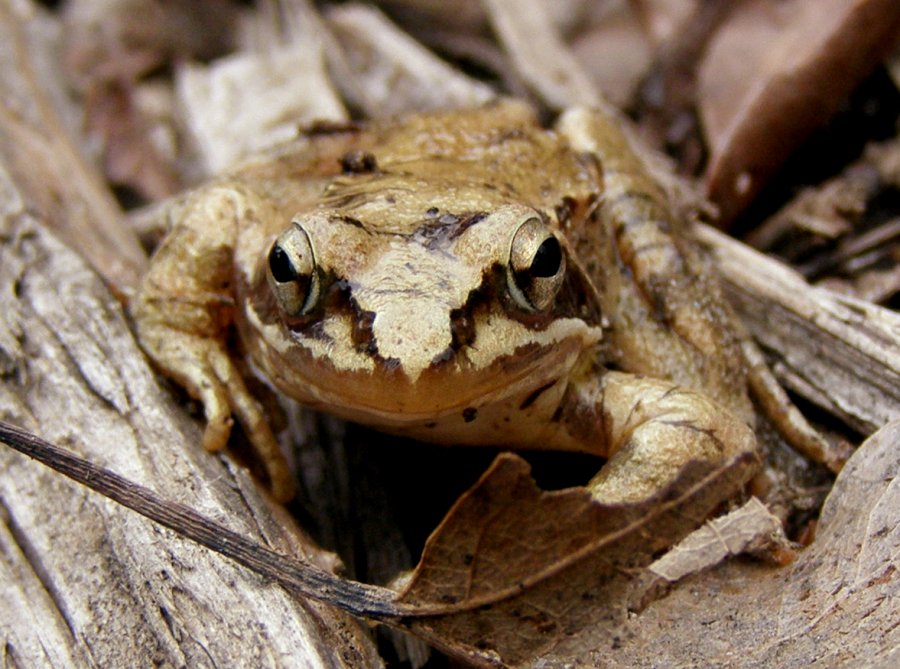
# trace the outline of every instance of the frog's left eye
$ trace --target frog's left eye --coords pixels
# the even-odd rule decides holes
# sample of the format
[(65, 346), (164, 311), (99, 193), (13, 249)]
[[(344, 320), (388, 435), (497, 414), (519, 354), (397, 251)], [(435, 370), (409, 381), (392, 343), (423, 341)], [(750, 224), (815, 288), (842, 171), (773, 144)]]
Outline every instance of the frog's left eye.
[(319, 294), (319, 279), (313, 249), (309, 236), (302, 227), (294, 225), (277, 238), (268, 255), (268, 282), (282, 311), (288, 316), (295, 317), (307, 314), (316, 306)]
[(507, 282), (510, 294), (520, 306), (528, 311), (543, 311), (551, 306), (562, 283), (565, 272), (565, 259), (559, 242), (550, 229), (539, 218), (533, 217), (524, 221), (518, 228), (513, 236), (508, 267)]

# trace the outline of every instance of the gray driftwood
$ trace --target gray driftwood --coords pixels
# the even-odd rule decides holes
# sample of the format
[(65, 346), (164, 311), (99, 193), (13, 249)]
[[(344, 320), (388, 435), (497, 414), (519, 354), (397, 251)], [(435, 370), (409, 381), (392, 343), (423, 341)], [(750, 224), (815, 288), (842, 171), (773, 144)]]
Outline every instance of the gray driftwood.
[[(281, 508), (271, 504), (243, 469), (226, 458), (215, 458), (199, 450), (200, 428), (151, 371), (130, 332), (120, 304), (83, 260), (47, 231), (47, 225), (74, 242), (111, 281), (127, 292), (145, 259), (106, 188), (67, 137), (64, 99), (49, 101), (35, 81), (51, 82), (53, 74), (32, 56), (48, 56), (53, 45), (53, 25), (42, 21), (32, 5), (0, 3), (4, 103), (0, 144), (0, 419), (11, 421), (206, 514), (282, 552), (335, 569), (337, 560), (310, 542)], [(0, 452), (0, 654), (4, 666), (30, 667), (233, 666), (288, 667), (368, 667), (382, 664), (363, 624), (324, 605), (301, 601), (255, 575), (152, 524), (4, 447)]]
[[(6, 448), (0, 451), (0, 511), (3, 515), (0, 569), (0, 621), (6, 658), (17, 666), (187, 666), (358, 667), (380, 665), (367, 633), (358, 622), (326, 606), (302, 601), (229, 561), (187, 542)], [(184, 503), (280, 551), (334, 568), (332, 556), (317, 549), (279, 508), (269, 503), (245, 471), (225, 458), (214, 458), (199, 450), (199, 429), (155, 378), (134, 341), (118, 303), (78, 256), (58, 242), (21, 208), (9, 207), (16, 202), (8, 180), (1, 180), (5, 209), (0, 224), (0, 416)]]
[(810, 286), (800, 275), (784, 265), (708, 227), (701, 227), (701, 239), (713, 247), (727, 293), (753, 336), (769, 356), (776, 374), (787, 387), (841, 419), (864, 435), (870, 434), (889, 421), (900, 418), (900, 315), (864, 301)]

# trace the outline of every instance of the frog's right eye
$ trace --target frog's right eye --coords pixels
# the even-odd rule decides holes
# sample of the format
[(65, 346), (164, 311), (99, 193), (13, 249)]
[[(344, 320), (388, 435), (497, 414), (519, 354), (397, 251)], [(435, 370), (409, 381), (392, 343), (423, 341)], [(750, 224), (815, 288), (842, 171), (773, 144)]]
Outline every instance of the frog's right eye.
[(302, 227), (294, 225), (277, 238), (268, 255), (268, 282), (279, 306), (286, 316), (295, 317), (307, 314), (315, 307), (319, 296), (319, 278), (312, 246), (309, 236)]

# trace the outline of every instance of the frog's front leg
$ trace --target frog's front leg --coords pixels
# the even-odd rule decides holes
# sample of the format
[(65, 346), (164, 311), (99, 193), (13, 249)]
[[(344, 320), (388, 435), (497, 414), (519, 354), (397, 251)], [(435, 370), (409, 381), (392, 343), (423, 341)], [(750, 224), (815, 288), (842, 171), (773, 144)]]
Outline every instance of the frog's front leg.
[(746, 421), (753, 421), (753, 408), (749, 400), (748, 389), (780, 434), (799, 451), (838, 470), (842, 459), (806, 421), (782, 391), (724, 297), (712, 266), (693, 240), (689, 224), (673, 214), (669, 195), (653, 178), (611, 112), (576, 107), (561, 116), (557, 127), (573, 147), (596, 156), (602, 166), (604, 192), (597, 218), (573, 233), (574, 243), (590, 248), (600, 260), (594, 265), (593, 278), (602, 287), (604, 313), (610, 318), (609, 348), (615, 365), (627, 371), (668, 379), (713, 397)]
[(700, 519), (711, 511), (713, 506), (735, 494), (752, 475), (760, 463), (755, 436), (749, 426), (725, 408), (699, 393), (670, 382), (619, 372), (611, 371), (571, 386), (568, 395), (570, 406), (578, 406), (572, 411), (563, 411), (563, 424), (572, 415), (583, 423), (591, 413), (607, 450), (608, 461), (588, 486), (595, 498), (604, 503), (617, 503), (642, 501), (668, 487), (690, 461), (700, 461), (713, 467), (735, 467), (740, 468), (725, 478), (727, 484), (706, 497), (712, 506), (697, 510)]
[(214, 186), (193, 193), (176, 213), (174, 226), (158, 250), (132, 304), (131, 311), (141, 345), (157, 366), (203, 404), (207, 422), (202, 445), (211, 452), (226, 446), (235, 414), (266, 467), (274, 497), (282, 501), (293, 497), (293, 478), (260, 406), (250, 394), (226, 344), (235, 306), (233, 292), (233, 252), (238, 234), (238, 225), (246, 225), (265, 211), (265, 204), (251, 194), (236, 187)]

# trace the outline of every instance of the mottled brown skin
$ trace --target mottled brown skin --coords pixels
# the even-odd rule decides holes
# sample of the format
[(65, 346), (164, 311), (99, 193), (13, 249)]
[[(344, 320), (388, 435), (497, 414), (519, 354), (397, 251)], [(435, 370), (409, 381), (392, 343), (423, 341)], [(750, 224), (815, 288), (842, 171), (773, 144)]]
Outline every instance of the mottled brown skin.
[[(279, 390), (313, 407), (385, 430), (435, 442), (584, 451), (609, 459), (590, 485), (597, 499), (610, 502), (642, 499), (666, 485), (690, 459), (719, 463), (756, 450), (744, 359), (733, 316), (703, 260), (669, 212), (666, 195), (646, 174), (613, 120), (595, 111), (573, 110), (563, 115), (552, 132), (541, 128), (526, 105), (506, 101), (478, 110), (413, 116), (369, 126), (313, 132), (194, 192), (170, 208), (171, 231), (158, 250), (131, 309), (141, 343), (159, 367), (203, 402), (208, 420), (203, 445), (211, 451), (225, 446), (235, 414), (266, 463), (276, 497), (290, 497), (291, 479), (260, 405), (248, 393), (235, 358), (244, 354)], [(235, 327), (242, 351), (228, 350), (225, 337)]]

